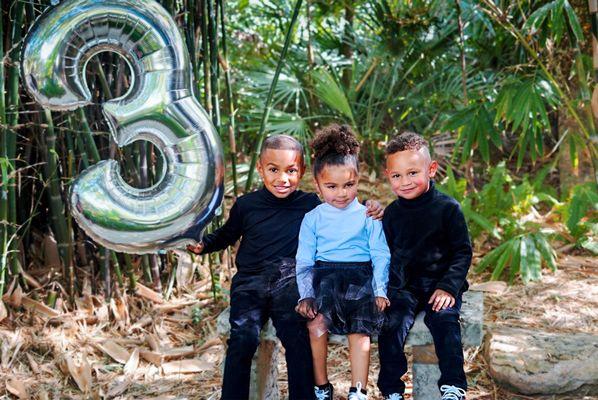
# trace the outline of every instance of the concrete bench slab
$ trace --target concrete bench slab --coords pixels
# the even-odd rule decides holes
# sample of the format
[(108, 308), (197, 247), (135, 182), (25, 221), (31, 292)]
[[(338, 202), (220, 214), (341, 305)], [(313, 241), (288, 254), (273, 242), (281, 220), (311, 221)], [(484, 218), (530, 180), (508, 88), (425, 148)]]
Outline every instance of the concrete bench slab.
[[(406, 345), (412, 347), (413, 357), (413, 400), (437, 400), (439, 396), (437, 382), (440, 376), (433, 344), (433, 339), (428, 329), (423, 322), (424, 313), (419, 313), (409, 334)], [(270, 320), (262, 330), (260, 345), (252, 363), (250, 390), (250, 400), (279, 400), (277, 381), (278, 376), (277, 361), (281, 346)], [(463, 346), (468, 347), (475, 347), (481, 345), (483, 336), (483, 292), (468, 291), (463, 294), (463, 302), (461, 310), (461, 323)], [(230, 329), (229, 320), (229, 309), (227, 308), (217, 317), (217, 332), (225, 344)], [(347, 344), (347, 336), (331, 335), (329, 339), (330, 343)]]

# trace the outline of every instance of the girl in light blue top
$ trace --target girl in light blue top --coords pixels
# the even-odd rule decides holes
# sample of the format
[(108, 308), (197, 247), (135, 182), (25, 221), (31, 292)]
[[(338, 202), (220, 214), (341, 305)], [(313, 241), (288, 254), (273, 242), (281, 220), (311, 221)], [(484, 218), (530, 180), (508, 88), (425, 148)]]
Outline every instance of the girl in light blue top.
[(310, 320), (308, 324), (313, 360), (315, 383), (315, 396), (318, 400), (333, 399), (333, 389), (328, 379), (326, 366), (328, 333), (348, 335), (352, 382), (348, 400), (365, 400), (369, 365), (370, 335), (378, 333), (384, 320), (382, 312), (389, 304), (386, 294), (390, 258), (390, 254), (380, 221), (375, 221), (365, 216), (365, 207), (357, 201), (359, 144), (349, 126), (333, 124), (318, 132), (312, 144), (315, 156), (314, 165), (314, 175), (317, 191), (325, 202), (305, 215), (300, 230), (296, 263), (297, 279), (300, 296), (297, 311)]

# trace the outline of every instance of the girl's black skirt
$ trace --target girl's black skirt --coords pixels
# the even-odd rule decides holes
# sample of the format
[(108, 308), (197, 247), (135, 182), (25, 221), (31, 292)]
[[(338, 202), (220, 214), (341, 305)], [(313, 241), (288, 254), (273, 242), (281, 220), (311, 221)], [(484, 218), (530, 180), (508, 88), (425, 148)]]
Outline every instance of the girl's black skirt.
[(324, 317), (325, 328), (332, 334), (342, 334), (361, 333), (369, 335), (378, 334), (384, 321), (384, 314), (378, 311), (375, 302), (375, 296), (372, 285), (373, 274), (371, 262), (332, 262), (316, 261), (313, 271), (313, 285), (315, 294), (317, 311)]

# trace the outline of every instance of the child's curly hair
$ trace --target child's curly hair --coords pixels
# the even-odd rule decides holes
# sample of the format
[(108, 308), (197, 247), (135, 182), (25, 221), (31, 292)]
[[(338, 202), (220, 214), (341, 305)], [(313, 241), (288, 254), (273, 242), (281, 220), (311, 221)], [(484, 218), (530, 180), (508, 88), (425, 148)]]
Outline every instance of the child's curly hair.
[(311, 143), (314, 154), (314, 175), (317, 177), (326, 165), (345, 165), (349, 164), (355, 166), (356, 171), (358, 171), (358, 157), (360, 146), (355, 135), (349, 125), (330, 124), (317, 132), (315, 137)]
[(406, 131), (396, 136), (388, 142), (384, 153), (388, 156), (397, 152), (409, 150), (414, 151), (418, 151), (422, 148), (428, 148), (428, 145), (424, 138), (420, 135), (410, 131)]

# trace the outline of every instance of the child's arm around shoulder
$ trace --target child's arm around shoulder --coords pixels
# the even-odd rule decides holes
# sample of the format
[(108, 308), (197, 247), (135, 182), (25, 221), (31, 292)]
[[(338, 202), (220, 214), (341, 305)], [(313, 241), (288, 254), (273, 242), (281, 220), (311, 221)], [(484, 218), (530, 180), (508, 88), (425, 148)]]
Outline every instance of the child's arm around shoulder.
[(389, 249), (383, 229), (382, 222), (378, 220), (373, 220), (370, 218), (366, 218), (366, 227), (369, 239), (370, 256), (373, 264), (373, 278), (372, 282), (374, 291), (374, 295), (378, 298), (387, 299), (387, 289), (389, 277), (390, 259), (391, 258)]
[(242, 234), (243, 229), (242, 222), (242, 216), (241, 207), (238, 199), (232, 206), (227, 220), (222, 227), (203, 237), (201, 242), (195, 246), (187, 245), (187, 249), (197, 254), (205, 254), (225, 249), (226, 247), (234, 245), (238, 241)]

